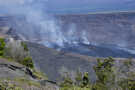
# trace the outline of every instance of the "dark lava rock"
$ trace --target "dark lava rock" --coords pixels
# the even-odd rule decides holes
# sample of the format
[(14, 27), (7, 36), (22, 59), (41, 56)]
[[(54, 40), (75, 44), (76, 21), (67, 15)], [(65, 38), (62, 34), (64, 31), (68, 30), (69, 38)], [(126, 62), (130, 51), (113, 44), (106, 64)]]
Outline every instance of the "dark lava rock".
[(17, 78), (22, 77), (26, 78), (30, 80), (32, 79), (36, 79), (36, 77), (37, 76), (33, 75), (33, 73), (30, 69), (25, 67), (22, 65), (12, 61), (7, 61), (9, 60), (5, 59), (0, 58), (0, 78), (8, 78), (13, 79)]
[(135, 54), (133, 54), (127, 50), (125, 50), (115, 45), (105, 45), (107, 44), (99, 45), (91, 45), (81, 44), (81, 43), (77, 45), (68, 45), (68, 44), (63, 48), (60, 49), (65, 52), (70, 52), (70, 53), (72, 52), (77, 53), (83, 55), (91, 56), (96, 57), (109, 57), (112, 56), (110, 57), (120, 58), (118, 57), (125, 58), (134, 58), (135, 56)]

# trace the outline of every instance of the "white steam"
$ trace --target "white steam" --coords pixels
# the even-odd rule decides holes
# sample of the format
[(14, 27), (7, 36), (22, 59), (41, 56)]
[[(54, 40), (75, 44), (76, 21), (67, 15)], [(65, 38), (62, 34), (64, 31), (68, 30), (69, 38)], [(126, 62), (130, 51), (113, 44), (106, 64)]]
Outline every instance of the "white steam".
[[(67, 33), (65, 35), (62, 31), (61, 26), (55, 18), (51, 16), (46, 13), (46, 6), (45, 8), (46, 1), (40, 0), (0, 0), (0, 10), (1, 8), (3, 12), (10, 15), (18, 17), (19, 19), (12, 20), (14, 21), (14, 23), (12, 23), (13, 30), (14, 28), (20, 36), (21, 37), (26, 39), (27, 40), (36, 41), (34, 40), (40, 41), (47, 46), (52, 47), (52, 44), (55, 44), (59, 46), (64, 47), (65, 42), (66, 43), (71, 44), (78, 44), (79, 39), (81, 39), (83, 43), (88, 44), (89, 44), (89, 42), (86, 36), (87, 36), (85, 32), (82, 32), (81, 38), (76, 35), (76, 31), (77, 32), (75, 24), (71, 24)], [(25, 18), (20, 18), (19, 16), (23, 16)]]

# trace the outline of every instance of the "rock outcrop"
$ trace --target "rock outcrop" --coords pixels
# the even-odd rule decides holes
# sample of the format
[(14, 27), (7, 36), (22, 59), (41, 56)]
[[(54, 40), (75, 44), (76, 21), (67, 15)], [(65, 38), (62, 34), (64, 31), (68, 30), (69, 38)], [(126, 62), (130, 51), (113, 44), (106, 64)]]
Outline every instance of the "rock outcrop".
[[(6, 86), (4, 87), (6, 88), (10, 88), (12, 87), (9, 85), (13, 85), (21, 87), (24, 90), (32, 90), (30, 89), (35, 90), (59, 90), (59, 89), (58, 85), (54, 82), (47, 80), (38, 80), (37, 76), (32, 73), (34, 72), (30, 69), (22, 65), (12, 61), (8, 61), (10, 60), (0, 58), (0, 90), (1, 88), (1, 84)], [(13, 87), (11, 88), (16, 88), (17, 87)]]

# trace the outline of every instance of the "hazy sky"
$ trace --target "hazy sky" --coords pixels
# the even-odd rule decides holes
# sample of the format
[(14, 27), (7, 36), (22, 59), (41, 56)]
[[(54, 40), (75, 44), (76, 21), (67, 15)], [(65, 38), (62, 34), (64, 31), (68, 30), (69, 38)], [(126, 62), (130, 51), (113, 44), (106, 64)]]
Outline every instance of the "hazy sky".
[[(16, 7), (12, 9), (18, 8), (17, 9), (19, 8), (21, 4), (25, 3), (25, 5), (30, 3), (36, 5), (40, 7), (45, 7), (45, 8), (48, 12), (55, 13), (77, 13), (75, 12), (84, 13), (90, 12), (107, 11), (111, 11), (122, 10), (120, 11), (125, 10), (135, 10), (135, 0), (0, 0), (0, 11), (4, 10), (5, 12), (5, 8), (9, 8), (10, 9), (12, 7)], [(38, 2), (42, 3), (42, 6), (38, 4), (40, 3)]]
[(112, 10), (110, 9), (115, 10), (119, 9), (124, 10), (134, 10), (135, 8), (135, 0), (48, 0), (47, 3), (48, 8), (49, 8), (48, 10), (56, 12), (62, 12), (67, 10), (68, 11), (78, 11), (76, 10), (80, 11), (84, 11), (82, 10), (87, 11), (102, 10)]

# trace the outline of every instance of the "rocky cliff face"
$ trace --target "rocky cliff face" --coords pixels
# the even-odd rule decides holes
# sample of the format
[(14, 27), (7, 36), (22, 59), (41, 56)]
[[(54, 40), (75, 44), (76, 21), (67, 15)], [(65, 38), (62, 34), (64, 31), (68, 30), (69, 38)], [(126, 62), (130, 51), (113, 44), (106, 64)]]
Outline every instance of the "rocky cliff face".
[(56, 85), (57, 84), (47, 80), (38, 80), (31, 69), (27, 68), (24, 66), (15, 62), (7, 60), (7, 59), (0, 58), (0, 89), (4, 88), (8, 89), (9, 88), (13, 88), (10, 90), (17, 90), (17, 87), (20, 87), (21, 89), (22, 90), (28, 90), (32, 89), (33, 90), (33, 89), (38, 90), (49, 90), (47, 89), (55, 90), (59, 90), (59, 87)]

